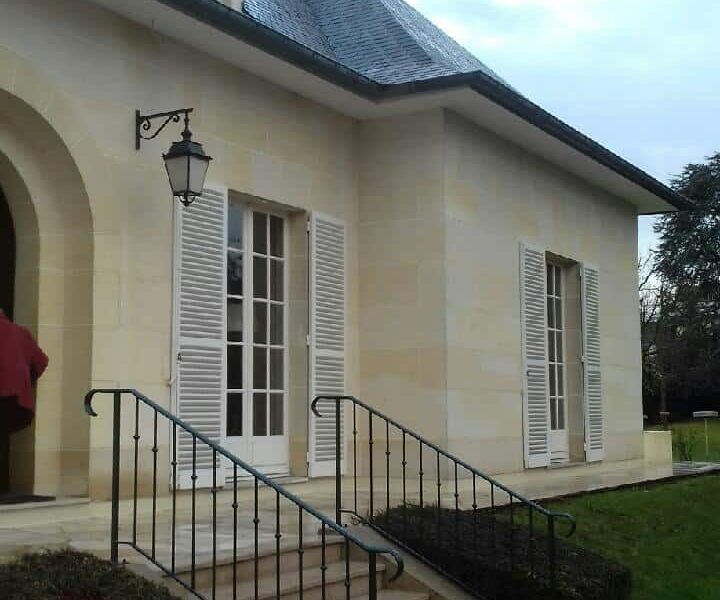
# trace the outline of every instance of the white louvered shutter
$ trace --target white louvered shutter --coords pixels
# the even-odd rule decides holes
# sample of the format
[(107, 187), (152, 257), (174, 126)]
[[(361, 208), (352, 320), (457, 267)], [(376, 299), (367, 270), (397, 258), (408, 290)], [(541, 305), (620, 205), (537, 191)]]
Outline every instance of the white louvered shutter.
[(591, 462), (601, 461), (604, 457), (603, 406), (601, 378), (599, 303), (599, 271), (594, 267), (584, 263), (582, 267), (582, 307), (583, 329), (583, 357), (586, 461)]
[(546, 286), (546, 258), (543, 250), (521, 245), (520, 254), (521, 294), (521, 317), (523, 356), (523, 407), (525, 468), (545, 467), (549, 465), (549, 406), (548, 383)]
[[(175, 288), (176, 365), (174, 391), (176, 416), (215, 442), (221, 442), (225, 388), (225, 372), (226, 250), (225, 245), (227, 189), (209, 186), (187, 209), (176, 203)], [(193, 437), (178, 430), (178, 487), (184, 488), (192, 487), (193, 458)], [(213, 480), (213, 452), (199, 440), (196, 445), (195, 464), (198, 487), (210, 487)], [(224, 484), (222, 461), (218, 461), (217, 477), (218, 485)]]
[[(345, 394), (345, 312), (346, 290), (345, 243), (345, 225), (340, 220), (312, 213), (310, 223), (310, 400), (321, 394), (340, 395)], [(309, 473), (311, 477), (334, 475), (336, 470), (336, 440), (335, 403), (331, 401), (320, 401), (318, 406), (323, 417), (319, 418), (310, 413), (310, 456)]]

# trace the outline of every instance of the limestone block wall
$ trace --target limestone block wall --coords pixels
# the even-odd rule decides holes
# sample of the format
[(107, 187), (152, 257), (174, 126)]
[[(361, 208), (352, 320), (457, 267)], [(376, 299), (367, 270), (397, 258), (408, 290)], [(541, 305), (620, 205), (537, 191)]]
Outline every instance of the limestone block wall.
[[(359, 259), (360, 269), (360, 398), (442, 446), (447, 444), (445, 293), (445, 231), (443, 166), (444, 162), (444, 118), (441, 110), (362, 123), (361, 131)], [(361, 438), (366, 439), (367, 423), (361, 419)], [(367, 462), (367, 452), (361, 452), (361, 464)], [(398, 456), (397, 436), (392, 443)]]
[[(0, 87), (12, 95), (22, 94), (48, 124), (60, 132), (87, 190), (87, 204), (92, 217), (91, 245), (84, 254), (92, 259), (92, 345), (73, 345), (71, 351), (91, 364), (91, 375), (74, 389), (79, 421), (89, 427), (89, 467), (80, 492), (103, 498), (109, 491), (111, 407), (98, 401), (100, 416), (89, 424), (81, 409), (81, 391), (90, 386), (135, 386), (165, 406), (170, 406), (170, 374), (172, 295), (172, 202), (160, 155), (180, 133), (170, 128), (136, 153), (134, 145), (134, 114), (194, 106), (191, 126), (196, 138), (204, 143), (206, 151), (214, 157), (208, 179), (234, 190), (308, 211), (317, 209), (347, 222), (348, 265), (347, 282), (347, 386), (357, 390), (358, 372), (358, 227), (356, 122), (218, 60), (81, 0), (58, 2), (52, 0), (0, 1)], [(132, 415), (129, 410), (124, 421), (123, 460), (130, 460)], [(305, 418), (307, 397), (293, 392), (293, 399), (303, 405), (291, 406), (291, 423)], [(162, 481), (167, 481), (168, 434), (160, 432)], [(57, 387), (48, 385), (39, 392), (39, 406), (47, 403)], [(51, 477), (35, 483), (48, 493), (59, 490)], [(301, 459), (293, 461), (295, 468), (304, 472), (304, 450)], [(142, 436), (145, 449), (152, 444), (150, 435)], [(302, 446), (304, 432), (291, 445)], [(40, 340), (50, 347), (49, 338), (43, 333)], [(295, 336), (303, 327), (290, 325)], [(297, 255), (297, 242), (291, 240), (291, 247)], [(52, 296), (41, 298), (52, 305)], [(42, 288), (45, 273), (39, 275)]]
[(628, 204), (597, 189), (487, 132), (448, 111), (445, 115), (446, 138), (445, 203), (447, 219), (446, 244), (447, 284), (447, 403), (449, 445), (455, 452), (496, 473), (523, 469), (519, 244), (525, 242), (578, 262), (589, 262), (600, 268), (602, 382), (604, 402), (606, 460), (642, 457), (642, 425), (639, 320), (636, 275), (637, 234), (635, 210)]

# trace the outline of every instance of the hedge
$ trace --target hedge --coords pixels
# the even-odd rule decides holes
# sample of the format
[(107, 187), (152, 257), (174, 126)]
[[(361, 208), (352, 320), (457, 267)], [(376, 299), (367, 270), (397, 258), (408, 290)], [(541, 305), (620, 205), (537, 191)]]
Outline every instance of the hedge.
[(97, 558), (89, 554), (65, 550), (26, 555), (14, 562), (0, 566), (0, 597), (4, 600), (178, 600), (168, 590), (134, 574), (125, 568)]
[[(494, 515), (488, 511), (457, 511), (427, 506), (422, 508), (413, 506), (404, 508), (398, 507), (376, 515), (372, 523), (422, 558), (438, 567), (479, 597), (491, 599), (538, 600), (628, 600), (632, 588), (630, 571), (625, 567), (567, 541), (561, 535), (555, 539), (556, 557), (556, 581), (553, 587), (550, 574), (549, 546), (545, 522), (539, 522), (536, 514), (532, 537), (529, 527), (521, 522), (520, 509), (516, 510), (513, 525), (506, 510)], [(558, 530), (563, 525), (558, 521)]]

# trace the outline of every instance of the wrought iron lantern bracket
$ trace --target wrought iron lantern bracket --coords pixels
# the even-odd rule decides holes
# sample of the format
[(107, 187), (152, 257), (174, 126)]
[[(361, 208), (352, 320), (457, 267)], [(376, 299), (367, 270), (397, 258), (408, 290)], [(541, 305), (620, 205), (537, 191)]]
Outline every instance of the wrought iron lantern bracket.
[[(172, 111), (145, 115), (141, 114), (139, 110), (136, 110), (136, 126), (135, 130), (136, 150), (140, 150), (142, 140), (151, 140), (156, 138), (166, 127), (170, 122), (179, 123), (182, 115), (184, 117), (185, 129), (189, 129), (189, 115), (193, 112), (194, 108), (185, 108)], [(160, 125), (153, 131), (153, 121), (164, 119)]]

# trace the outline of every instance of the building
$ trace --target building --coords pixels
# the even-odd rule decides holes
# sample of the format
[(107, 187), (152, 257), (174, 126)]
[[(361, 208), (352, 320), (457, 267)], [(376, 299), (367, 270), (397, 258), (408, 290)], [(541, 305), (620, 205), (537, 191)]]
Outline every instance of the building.
[[(400, 0), (123, 0), (1, 0), (0, 8), (0, 182), (6, 214), (0, 236), (15, 243), (2, 257), (2, 290), (16, 320), (32, 329), (52, 361), (39, 385), (35, 425), (11, 439), (11, 489), (58, 496), (108, 497), (110, 486), (111, 410), (91, 421), (82, 411), (81, 397), (92, 387), (136, 387), (265, 473), (319, 476), (333, 474), (334, 424), (310, 416), (309, 401), (319, 393), (352, 393), (488, 473), (506, 473), (564, 462), (622, 461), (643, 456), (639, 322), (636, 277), (636, 217), (687, 207), (675, 192), (538, 107)], [(171, 199), (161, 154), (180, 132), (174, 122), (136, 151), (135, 110), (148, 114), (192, 106), (191, 130), (212, 157), (206, 192), (187, 210)], [(168, 475), (170, 445), (166, 431), (160, 435), (160, 468)], [(181, 458), (181, 486), (188, 483), (187, 451)], [(123, 440), (123, 459), (131, 459), (132, 439)], [(132, 428), (132, 411), (126, 411), (123, 427)], [(142, 445), (154, 444), (145, 430)]]

